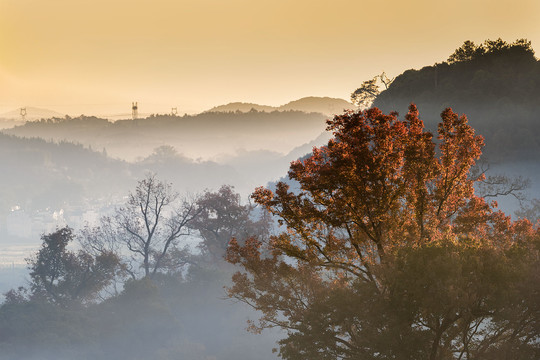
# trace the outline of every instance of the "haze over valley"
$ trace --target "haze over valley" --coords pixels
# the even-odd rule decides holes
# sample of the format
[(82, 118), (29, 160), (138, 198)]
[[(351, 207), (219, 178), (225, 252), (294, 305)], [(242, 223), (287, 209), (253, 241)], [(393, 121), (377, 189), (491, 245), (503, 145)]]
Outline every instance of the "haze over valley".
[(471, 360), (536, 360), (540, 359), (540, 61), (540, 4), (537, 0), (436, 2), (425, 0), (372, 2), (307, 0), (260, 2), (241, 0), (41, 1), (0, 0), (0, 291), (0, 360), (278, 360)]
[[(4, 239), (0, 261), (4, 266), (25, 264), (24, 259), (43, 233), (64, 225), (80, 228), (87, 223), (93, 223), (119, 205), (136, 182), (150, 172), (170, 182), (183, 193), (197, 194), (209, 189), (217, 189), (224, 184), (232, 184), (246, 202), (254, 188), (276, 181), (286, 175), (290, 162), (309, 154), (313, 147), (324, 145), (332, 136), (325, 130), (327, 120), (357, 106), (342, 99), (323, 97), (306, 97), (278, 107), (236, 102), (218, 106), (194, 115), (154, 114), (144, 117), (115, 120), (83, 115), (74, 117), (51, 110), (27, 108), (25, 122), (16, 110), (3, 114), (0, 120), (4, 127), (0, 135), (1, 161), (6, 174), (1, 181), (1, 195), (0, 231)], [(536, 98), (540, 94), (538, 85), (538, 62), (529, 47), (522, 52), (516, 51), (492, 55), (496, 60), (473, 61), (469, 63), (437, 64), (417, 70), (408, 70), (394, 80), (388, 89), (374, 98), (374, 105), (390, 111), (395, 109), (403, 113), (410, 102), (417, 103), (427, 127), (434, 131), (439, 113), (456, 92), (469, 94), (467, 98), (458, 97), (451, 102), (469, 116), (470, 122), (486, 139), (483, 161), (491, 174), (520, 177), (527, 186), (523, 193), (525, 198), (534, 199), (540, 193), (538, 155), (540, 147)], [(524, 204), (511, 196), (497, 199), (503, 208), (512, 213)], [(491, 84), (477, 80), (481, 72), (484, 78), (499, 82), (495, 93), (486, 92), (483, 86)], [(529, 79), (529, 90), (523, 95), (514, 95), (522, 85), (519, 79)]]

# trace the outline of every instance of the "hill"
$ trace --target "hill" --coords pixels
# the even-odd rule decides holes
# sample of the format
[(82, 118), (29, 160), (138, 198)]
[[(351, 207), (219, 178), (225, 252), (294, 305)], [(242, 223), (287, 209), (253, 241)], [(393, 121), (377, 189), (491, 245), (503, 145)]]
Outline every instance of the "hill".
[(6, 119), (0, 118), (0, 130), (12, 128), (16, 126), (24, 124), (20, 119)]
[(344, 110), (355, 109), (354, 105), (342, 99), (326, 97), (306, 97), (295, 101), (292, 101), (278, 108), (279, 111), (286, 111), (293, 110), (307, 112), (316, 112), (331, 116), (343, 113)]
[(253, 103), (234, 102), (231, 103), (214, 107), (207, 111), (208, 112), (248, 112), (253, 110), (260, 111), (269, 112), (277, 110), (274, 106), (261, 105)]
[(66, 140), (79, 143), (100, 150), (105, 149), (109, 155), (131, 161), (147, 157), (155, 148), (165, 145), (172, 146), (185, 156), (194, 159), (209, 159), (226, 154), (232, 154), (240, 150), (268, 150), (286, 153), (299, 144), (305, 143), (314, 139), (324, 131), (326, 117), (318, 113), (306, 113), (297, 111), (273, 112), (263, 112), (254, 111), (245, 113), (204, 113), (192, 116), (157, 115), (142, 119), (111, 122), (105, 119), (82, 116), (75, 118), (56, 118), (31, 122), (4, 131), (4, 133), (28, 138), (35, 137), (57, 141)]
[(50, 230), (65, 221), (72, 226), (83, 226), (90, 213), (105, 214), (117, 204), (123, 202), (123, 197), (130, 191), (134, 184), (148, 172), (156, 173), (161, 178), (171, 182), (181, 192), (199, 192), (206, 188), (215, 189), (226, 183), (236, 185), (238, 189), (251, 191), (253, 185), (249, 183), (247, 174), (243, 176), (230, 166), (208, 161), (194, 161), (179, 154), (171, 147), (165, 146), (155, 149), (151, 155), (135, 163), (131, 163), (111, 158), (103, 151), (96, 151), (82, 145), (64, 141), (51, 142), (36, 138), (26, 139), (0, 133), (0, 166), (3, 170), (3, 175), (0, 179), (0, 237), (5, 245), (27, 241), (36, 241), (43, 231)]
[(299, 111), (309, 113), (319, 113), (330, 116), (341, 113), (345, 110), (355, 108), (354, 105), (342, 99), (326, 97), (305, 97), (288, 103), (278, 107), (248, 103), (235, 102), (215, 107), (207, 111), (210, 112), (248, 112), (253, 110), (266, 112), (279, 111)]
[[(64, 117), (65, 115), (58, 112), (52, 110), (33, 107), (25, 107), (26, 111), (25, 119), (28, 121), (33, 121), (41, 119), (46, 119), (56, 117)], [(1, 114), (0, 115), (0, 119), (9, 120), (17, 120), (22, 121), (21, 113), (21, 109), (17, 109)]]
[(540, 76), (540, 62), (536, 58), (529, 42), (522, 39), (510, 44), (500, 40), (488, 41), (483, 45), (477, 46), (471, 42), (467, 42), (444, 62), (425, 67), (419, 70), (408, 70), (396, 77), (389, 87), (376, 98), (373, 105), (387, 112), (395, 109), (401, 114), (405, 114), (409, 103), (414, 102), (418, 107), (422, 118), (430, 130), (435, 131), (439, 115), (444, 108), (449, 107), (461, 114), (466, 114), (472, 126), (485, 137), (486, 145), (484, 153), (490, 162), (514, 162), (520, 160), (535, 160), (540, 154)]

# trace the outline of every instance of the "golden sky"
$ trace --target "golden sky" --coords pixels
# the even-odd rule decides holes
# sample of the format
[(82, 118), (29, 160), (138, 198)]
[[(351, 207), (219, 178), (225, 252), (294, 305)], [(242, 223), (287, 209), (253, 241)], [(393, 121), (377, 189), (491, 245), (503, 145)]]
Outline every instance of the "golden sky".
[(130, 113), (131, 101), (138, 101), (140, 113), (165, 113), (177, 106), (179, 113), (201, 111), (216, 105), (237, 101), (277, 105), (306, 96), (328, 96), (348, 99), (351, 92), (365, 80), (384, 71), (392, 77), (406, 70), (444, 61), (465, 40), (481, 41), (500, 37), (509, 42), (527, 37), (540, 55), (540, 0), (370, 0), (228, 0), (0, 0), (0, 113), (24, 106), (36, 106), (77, 115)]

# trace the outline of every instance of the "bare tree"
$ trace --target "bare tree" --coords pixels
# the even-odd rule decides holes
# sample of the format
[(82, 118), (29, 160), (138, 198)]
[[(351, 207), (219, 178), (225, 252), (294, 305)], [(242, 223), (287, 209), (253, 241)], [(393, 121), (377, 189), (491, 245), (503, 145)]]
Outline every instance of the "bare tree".
[(530, 179), (519, 176), (509, 176), (502, 174), (487, 175), (490, 170), (490, 166), (488, 162), (482, 159), (475, 168), (471, 172), (471, 178), (477, 181), (476, 188), (477, 193), (484, 198), (495, 198), (495, 199), (506, 196), (511, 196), (518, 200), (521, 207), (524, 207), (527, 200), (525, 190), (530, 187), (531, 182)]
[(138, 270), (132, 265), (137, 264), (143, 269), (145, 277), (152, 277), (160, 270), (177, 269), (186, 264), (185, 257), (186, 251), (181, 247), (180, 240), (190, 234), (189, 224), (199, 212), (195, 201), (180, 198), (178, 193), (173, 190), (171, 184), (158, 180), (155, 175), (147, 175), (144, 179), (138, 182), (134, 192), (130, 193), (126, 205), (117, 209), (115, 215), (108, 219), (102, 219), (102, 231), (113, 235), (116, 241), (122, 244), (130, 255), (131, 267), (127, 267), (132, 277), (136, 277)]

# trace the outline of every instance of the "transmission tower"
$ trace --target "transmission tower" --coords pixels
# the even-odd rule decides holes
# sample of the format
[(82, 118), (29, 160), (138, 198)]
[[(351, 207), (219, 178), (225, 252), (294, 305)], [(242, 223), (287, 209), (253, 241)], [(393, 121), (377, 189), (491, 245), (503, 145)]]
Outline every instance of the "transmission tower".
[(26, 118), (27, 112), (26, 107), (24, 108), (20, 108), (20, 115), (22, 119), (23, 122), (27, 120), (25, 120)]
[(132, 102), (132, 119), (135, 120), (138, 118), (138, 106), (137, 102)]
[(177, 108), (175, 107), (171, 109), (171, 114), (172, 116), (176, 116), (178, 113)]

